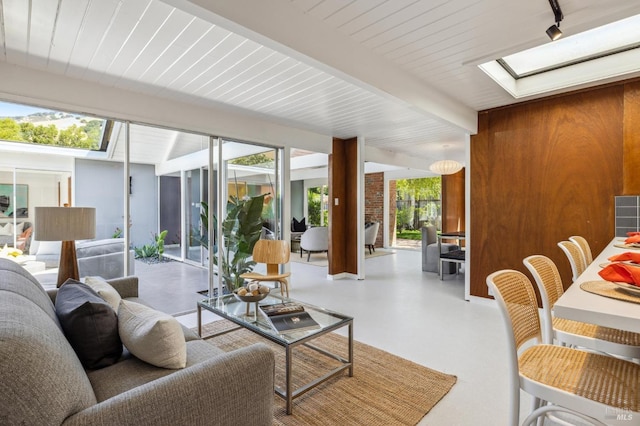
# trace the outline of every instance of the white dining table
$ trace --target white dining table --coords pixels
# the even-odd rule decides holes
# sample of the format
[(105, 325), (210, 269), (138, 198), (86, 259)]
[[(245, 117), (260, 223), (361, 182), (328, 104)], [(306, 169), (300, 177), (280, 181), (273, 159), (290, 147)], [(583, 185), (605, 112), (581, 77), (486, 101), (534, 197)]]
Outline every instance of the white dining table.
[(624, 244), (624, 238), (616, 236), (557, 301), (554, 306), (554, 316), (617, 329), (640, 333), (640, 304), (610, 298), (588, 292), (581, 289), (580, 284), (589, 281), (603, 280), (597, 273), (602, 269), (600, 265), (608, 263), (608, 257), (628, 251), (636, 251), (632, 249), (615, 247), (615, 244)]

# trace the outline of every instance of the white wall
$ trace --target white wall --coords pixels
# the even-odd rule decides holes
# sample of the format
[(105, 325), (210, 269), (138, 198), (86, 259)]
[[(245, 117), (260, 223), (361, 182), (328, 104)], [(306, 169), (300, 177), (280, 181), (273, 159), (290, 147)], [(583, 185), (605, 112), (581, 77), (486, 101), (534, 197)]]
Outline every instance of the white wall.
[[(16, 171), (16, 183), (28, 185), (28, 218), (18, 218), (19, 221), (28, 221), (33, 223), (34, 217), (34, 207), (39, 206), (58, 206), (58, 183), (61, 183), (60, 187), (62, 191), (62, 202), (66, 202), (66, 193), (67, 183), (66, 179), (70, 174), (66, 174), (21, 170)], [(13, 171), (4, 171), (0, 170), (0, 183), (9, 184), (13, 184)], [(0, 218), (0, 223), (13, 222), (13, 218)]]

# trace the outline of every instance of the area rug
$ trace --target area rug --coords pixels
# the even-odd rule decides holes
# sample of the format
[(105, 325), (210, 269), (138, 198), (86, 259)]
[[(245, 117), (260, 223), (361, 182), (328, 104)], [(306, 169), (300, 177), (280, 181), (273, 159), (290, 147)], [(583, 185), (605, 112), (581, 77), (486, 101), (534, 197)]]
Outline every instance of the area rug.
[[(290, 260), (292, 262), (300, 263), (310, 265), (328, 267), (328, 262), (327, 253), (312, 253), (309, 262), (307, 262), (307, 255), (308, 254), (304, 253), (301, 258), (299, 253), (291, 253)], [(373, 258), (395, 254), (395, 251), (383, 251), (379, 250), (369, 254), (368, 249), (365, 253), (365, 260)]]
[[(274, 425), (415, 425), (446, 395), (456, 382), (456, 377), (430, 369), (360, 342), (354, 341), (354, 377), (349, 377), (347, 373), (333, 378), (294, 400), (292, 415), (286, 415), (285, 400), (274, 394)], [(284, 349), (277, 345), (245, 329), (242, 329), (206, 340), (226, 352), (258, 342), (268, 344), (276, 355), (276, 386), (284, 387)], [(294, 350), (293, 377), (293, 387), (308, 382), (337, 365), (335, 361), (307, 348), (300, 346)], [(312, 341), (316, 345), (346, 358), (347, 338), (335, 333), (330, 333)], [(222, 320), (203, 325), (203, 337), (235, 327), (230, 321)]]

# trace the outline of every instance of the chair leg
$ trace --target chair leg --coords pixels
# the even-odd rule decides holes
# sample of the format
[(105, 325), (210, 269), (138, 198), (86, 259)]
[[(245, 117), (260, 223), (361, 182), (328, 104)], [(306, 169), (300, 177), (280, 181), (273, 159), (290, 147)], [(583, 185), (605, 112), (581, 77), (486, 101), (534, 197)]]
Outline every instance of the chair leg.
[[(280, 291), (281, 295), (286, 297), (289, 298), (289, 294), (288, 281), (285, 279), (283, 279), (279, 281), (280, 285)], [(283, 292), (284, 290), (284, 294)]]
[(310, 257), (311, 251), (308, 251), (308, 255), (307, 262), (311, 261), (310, 260)]

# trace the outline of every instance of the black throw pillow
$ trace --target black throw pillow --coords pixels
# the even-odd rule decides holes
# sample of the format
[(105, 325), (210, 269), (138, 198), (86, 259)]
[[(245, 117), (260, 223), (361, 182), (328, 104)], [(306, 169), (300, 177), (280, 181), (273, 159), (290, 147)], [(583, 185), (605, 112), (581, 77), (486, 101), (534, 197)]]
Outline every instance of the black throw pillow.
[(55, 306), (57, 315), (67, 339), (75, 351), (84, 367), (88, 369), (97, 369), (116, 363), (122, 354), (123, 348), (119, 335), (117, 314), (111, 306), (86, 284), (69, 278), (59, 289), (56, 298)]
[(299, 220), (298, 222), (296, 218), (293, 218), (292, 228), (292, 232), (305, 232), (306, 230), (306, 223), (305, 225), (306, 218), (303, 218), (300, 222)]

